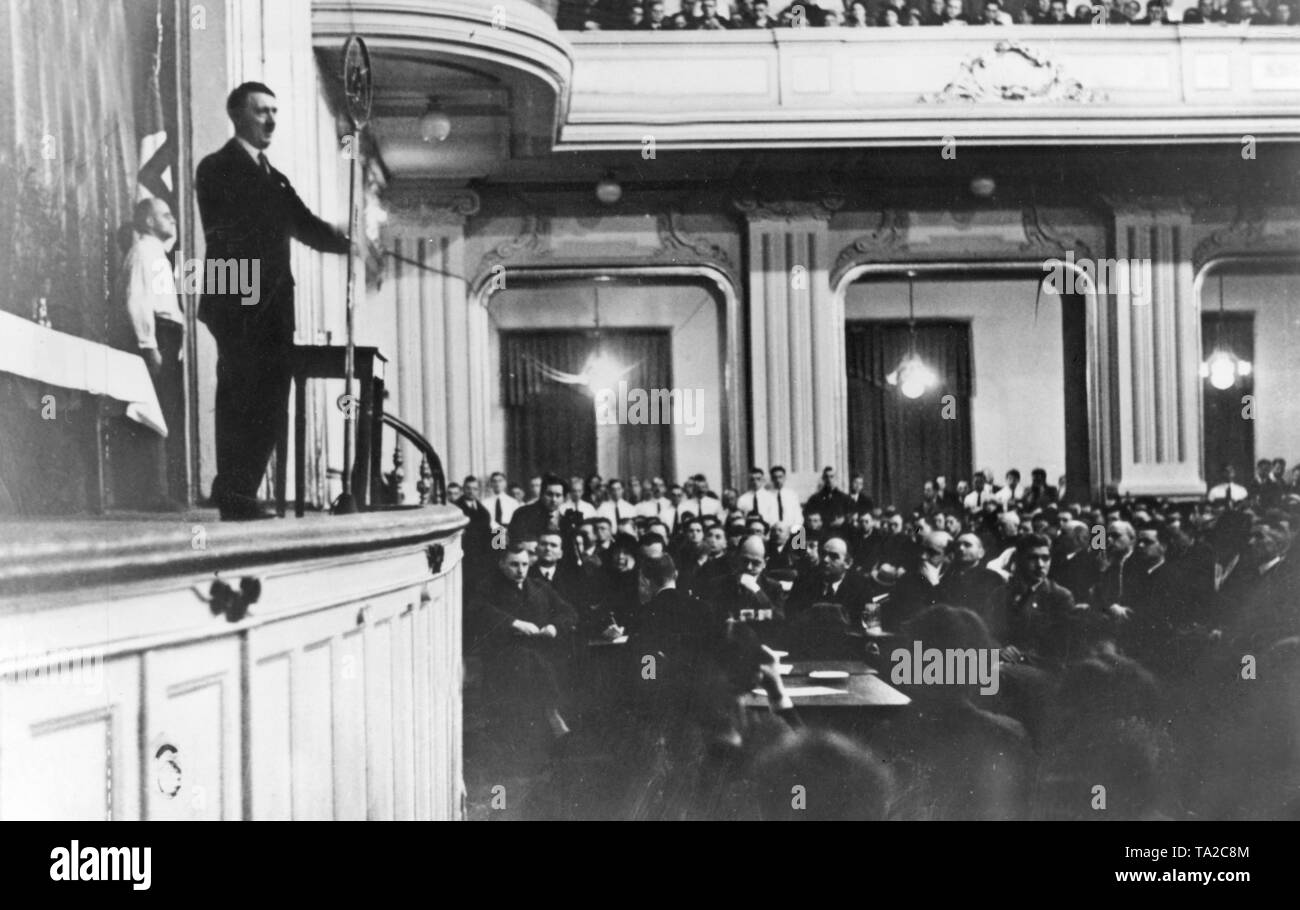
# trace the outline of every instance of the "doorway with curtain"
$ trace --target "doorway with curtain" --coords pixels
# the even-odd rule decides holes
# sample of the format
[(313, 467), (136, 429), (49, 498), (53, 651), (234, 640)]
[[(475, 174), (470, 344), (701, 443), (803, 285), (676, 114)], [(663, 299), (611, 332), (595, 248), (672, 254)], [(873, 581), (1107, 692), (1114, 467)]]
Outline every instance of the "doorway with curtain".
[[(1255, 468), (1255, 420), (1242, 420), (1243, 396), (1254, 395), (1254, 373), (1239, 377), (1226, 389), (1215, 388), (1207, 375), (1202, 381), (1204, 470), (1210, 486), (1221, 482), (1223, 465), (1233, 464), (1239, 484), (1252, 476)], [(1255, 337), (1254, 314), (1243, 312), (1203, 313), (1202, 321), (1203, 357), (1207, 359), (1217, 350), (1229, 351), (1242, 361), (1254, 363), (1255, 357)]]
[[(917, 320), (913, 342), (907, 321), (850, 322), (846, 324), (846, 355), (848, 379), (850, 457), (853, 470), (864, 474), (868, 490), (874, 491), (877, 502), (896, 505), (900, 510), (913, 508), (921, 499), (923, 482), (941, 474), (953, 479), (970, 477), (972, 460), (971, 414), (970, 401), (972, 385), (970, 326), (964, 322), (943, 320)], [(937, 382), (918, 398), (908, 399), (887, 378), (912, 350), (937, 374)]]
[[(668, 331), (618, 329), (599, 332), (535, 330), (501, 332), (502, 401), (506, 415), (506, 458), (509, 477), (521, 479), (552, 471), (566, 477), (606, 471), (621, 477), (674, 477), (673, 425), (663, 422), (656, 424), (621, 423), (598, 427), (592, 388), (586, 382), (578, 382), (595, 359), (617, 366), (613, 375), (599, 380), (616, 390), (625, 382), (627, 389), (672, 389), (671, 339)], [(616, 472), (602, 462), (600, 451), (605, 440), (616, 445)]]

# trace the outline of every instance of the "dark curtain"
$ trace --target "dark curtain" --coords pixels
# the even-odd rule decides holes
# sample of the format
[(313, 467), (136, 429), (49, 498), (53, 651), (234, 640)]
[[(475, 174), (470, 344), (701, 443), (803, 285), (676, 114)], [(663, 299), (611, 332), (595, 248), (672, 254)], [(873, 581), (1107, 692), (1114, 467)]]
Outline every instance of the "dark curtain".
[[(566, 384), (548, 376), (544, 367), (570, 374), (581, 374), (591, 358), (599, 353), (628, 368), (621, 378), (629, 389), (671, 389), (670, 339), (666, 332), (625, 330), (601, 333), (532, 331), (502, 333), (503, 400), (507, 414), (507, 464), (510, 477), (520, 479), (553, 470), (565, 477), (575, 473), (585, 475), (597, 471), (597, 434), (595, 402), (586, 386)], [(672, 476), (672, 426), (668, 424), (625, 424), (619, 424), (619, 476)]]
[[(0, 62), (0, 267), (0, 309), (25, 318), (36, 318), (39, 300), (45, 300), (45, 317), (53, 329), (100, 342), (110, 342), (116, 325), (112, 293), (122, 259), (122, 227), (129, 224), (137, 177), (138, 139), (134, 111), (141, 91), (139, 61), (156, 55), (157, 40), (142, 48), (128, 24), (128, 13), (155, 11), (155, 2), (126, 4), (123, 0), (5, 0), (0, 3), (0, 35), (6, 36), (4, 60)], [(0, 364), (0, 513), (39, 514), (74, 513), (95, 504), (99, 458), (94, 396), (44, 386), (4, 374)], [(49, 400), (57, 409), (57, 419), (43, 419)]]
[[(1063, 295), (1059, 298), (1062, 309), (1062, 343), (1064, 374), (1063, 400), (1065, 418), (1066, 466), (1067, 490), (1076, 492), (1068, 494), (1072, 500), (1077, 497), (1087, 499), (1091, 484), (1091, 470), (1088, 390), (1087, 385), (1087, 318), (1086, 299), (1081, 295)], [(1048, 477), (1049, 483), (1055, 485), (1057, 478)]]
[[(625, 377), (629, 389), (672, 389), (670, 339), (668, 332), (622, 332), (602, 338), (601, 346), (606, 354), (622, 364), (631, 368)], [(644, 478), (659, 476), (667, 478), (675, 475), (673, 462), (672, 425), (662, 422), (658, 424), (624, 424), (619, 426), (619, 476)], [(672, 420), (672, 414), (660, 414), (661, 421)]]
[(587, 474), (594, 470), (596, 462), (596, 438), (594, 405), (586, 388), (556, 382), (545, 375), (542, 365), (567, 373), (581, 373), (595, 345), (582, 332), (511, 332), (502, 334), (503, 401), (506, 411), (507, 474), (517, 480), (552, 470), (566, 477), (573, 473)]
[[(915, 330), (915, 351), (938, 374), (938, 385), (916, 400), (907, 399), (885, 379), (910, 352), (908, 325), (895, 322), (865, 322), (847, 326), (847, 359), (851, 469), (862, 471), (878, 502), (908, 509), (920, 502), (923, 482), (941, 473), (954, 481), (970, 476), (972, 459), (970, 419), (971, 369), (969, 325), (951, 322), (919, 322)], [(944, 395), (953, 395), (954, 401), (945, 409)]]
[[(1216, 389), (1207, 378), (1203, 379), (1204, 465), (1207, 480), (1211, 485), (1219, 483), (1223, 464), (1234, 464), (1239, 484), (1245, 482), (1254, 473), (1255, 455), (1254, 420), (1242, 420), (1243, 396), (1253, 394), (1253, 375), (1239, 378), (1236, 385), (1226, 390)], [(1248, 313), (1226, 313), (1221, 316), (1217, 314), (1202, 315), (1202, 360), (1207, 359), (1218, 348), (1228, 350), (1243, 360), (1254, 361), (1254, 316)]]

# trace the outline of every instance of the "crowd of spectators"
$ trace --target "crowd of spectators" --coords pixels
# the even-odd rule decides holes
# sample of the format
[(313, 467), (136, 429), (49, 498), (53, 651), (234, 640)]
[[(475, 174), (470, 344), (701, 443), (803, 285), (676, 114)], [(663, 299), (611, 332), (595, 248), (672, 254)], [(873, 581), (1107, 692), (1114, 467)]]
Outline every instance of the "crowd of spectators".
[(840, 28), (1035, 24), (1144, 25), (1217, 23), (1263, 25), (1300, 25), (1300, 4), (1279, 0), (1199, 0), (1177, 14), (1162, 0), (1106, 0), (1070, 5), (1072, 0), (896, 0), (799, 0), (787, 4), (782, 0), (561, 0), (558, 15), (559, 28), (570, 30), (643, 30), (657, 31), (761, 29), (792, 27)]
[[(879, 818), (1275, 818), (1300, 816), (1300, 584), (1300, 561), (1292, 544), (1300, 527), (1300, 469), (1264, 459), (1245, 483), (1226, 467), (1203, 497), (1178, 501), (1075, 490), (1035, 468), (1027, 482), (1013, 469), (997, 484), (988, 470), (954, 483), (935, 476), (903, 507), (875, 502), (858, 474), (844, 491), (829, 466), (811, 495), (797, 496), (781, 467), (751, 470), (746, 491), (711, 491), (703, 475), (678, 483), (546, 475), (515, 486), (497, 472), (484, 492), (471, 476), (453, 492), (466, 517), (466, 654), (483, 661), (488, 710), (550, 737), (553, 775), (581, 774), (581, 799), (534, 807), (543, 816), (652, 818), (830, 817)], [(784, 690), (777, 655), (786, 650), (798, 659), (864, 660), (889, 679), (891, 653), (912, 644), (996, 653), (1002, 682), (996, 694), (961, 685), (898, 685), (914, 702), (904, 711), (851, 731), (806, 724)], [(791, 809), (790, 780), (809, 786), (809, 803)], [(744, 706), (754, 689), (767, 692), (767, 710)], [(1109, 794), (1102, 812), (1094, 799), (1100, 782)], [(551, 796), (577, 790), (550, 785)]]

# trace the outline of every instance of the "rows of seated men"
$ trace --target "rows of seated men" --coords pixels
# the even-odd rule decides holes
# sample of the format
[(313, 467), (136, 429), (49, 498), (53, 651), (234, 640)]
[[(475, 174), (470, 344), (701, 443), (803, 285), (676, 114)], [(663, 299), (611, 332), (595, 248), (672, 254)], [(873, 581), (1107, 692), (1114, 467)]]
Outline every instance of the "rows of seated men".
[(1082, 3), (1057, 0), (843, 0), (798, 0), (789, 4), (782, 0), (562, 0), (557, 17), (559, 28), (573, 30), (704, 31), (813, 27), (828, 28), (994, 25), (1143, 25), (1200, 24), (1295, 25), (1300, 23), (1300, 8), (1287, 0), (1197, 0), (1176, 12), (1163, 0), (1098, 0)]
[[(595, 514), (598, 507), (623, 502), (618, 481), (591, 513), (561, 505), (593, 484), (544, 477), (537, 498), (494, 529), (488, 520), (466, 615), (466, 652), (483, 658), (496, 709), (545, 726), (561, 769), (575, 739), (612, 756), (599, 812), (624, 817), (743, 817), (763, 810), (758, 787), (772, 750), (807, 735), (775, 669), (774, 648), (808, 659), (863, 660), (889, 674), (888, 655), (914, 641), (996, 650), (1004, 684), (994, 697), (960, 686), (905, 688), (915, 701), (903, 721), (890, 721), (888, 736), (845, 760), (850, 765), (886, 759), (895, 773), (887, 814), (904, 817), (1082, 817), (1095, 810), (1059, 788), (1123, 755), (1122, 816), (1268, 816), (1294, 809), (1294, 740), (1276, 739), (1251, 756), (1238, 756), (1242, 723), (1275, 723), (1296, 683), (1300, 577), (1289, 551), (1298, 514), (1295, 493), (1278, 493), (1271, 468), (1255, 478), (1244, 500), (1221, 498), (1178, 504), (1107, 495), (1097, 504), (1065, 502), (1039, 471), (1022, 489), (1014, 472), (995, 488), (981, 475), (949, 492), (943, 478), (927, 481), (918, 506), (902, 512), (837, 489), (832, 470), (788, 522), (765, 520), (782, 492), (755, 470), (742, 507), (699, 515), (674, 505), (673, 518)], [(770, 709), (757, 721), (741, 700), (755, 685), (768, 689)], [(1176, 754), (1184, 776), (1160, 777), (1154, 764)], [(710, 499), (693, 478), (691, 503)], [(1207, 770), (1231, 755), (1231, 770)], [(593, 653), (605, 668), (593, 675)]]

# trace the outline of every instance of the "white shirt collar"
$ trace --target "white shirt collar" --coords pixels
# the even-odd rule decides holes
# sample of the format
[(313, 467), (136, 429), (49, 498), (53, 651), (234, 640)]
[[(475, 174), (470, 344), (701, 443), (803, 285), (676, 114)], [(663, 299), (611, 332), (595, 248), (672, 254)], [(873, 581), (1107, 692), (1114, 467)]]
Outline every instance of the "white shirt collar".
[(265, 155), (265, 152), (256, 148), (241, 137), (235, 136), (236, 140), (250, 156), (254, 162), (260, 167), (259, 155)]

